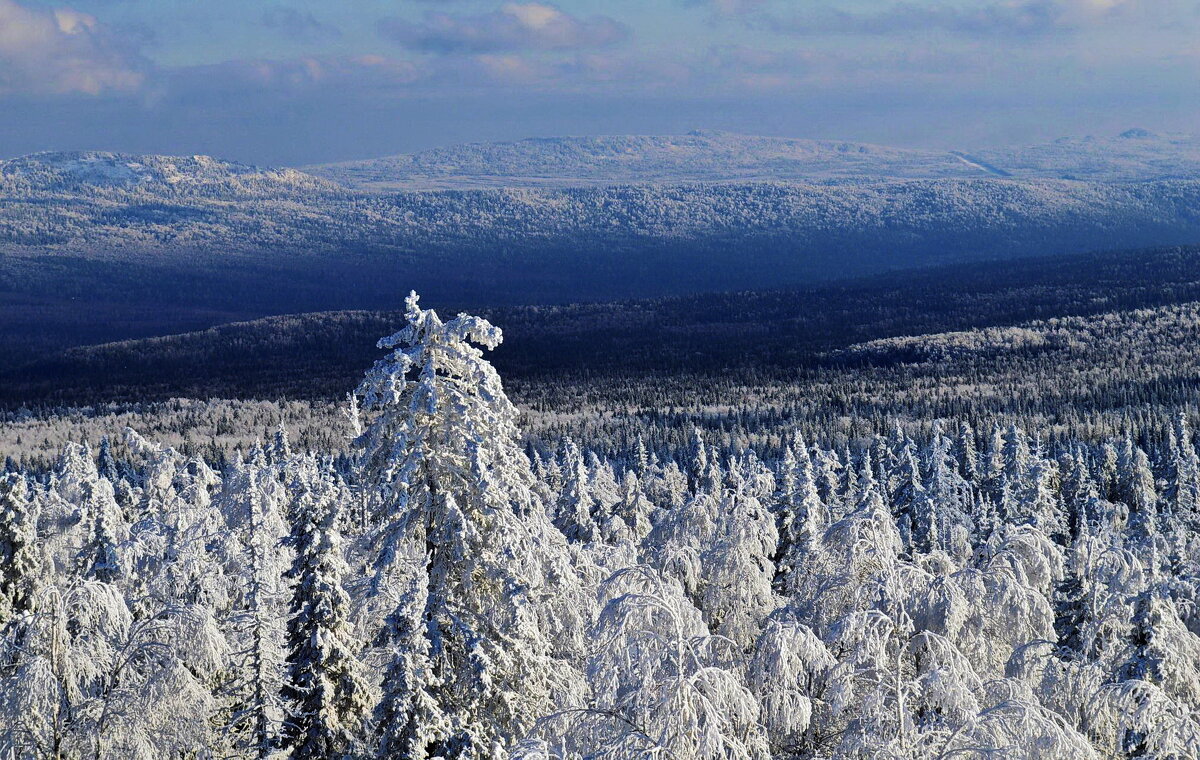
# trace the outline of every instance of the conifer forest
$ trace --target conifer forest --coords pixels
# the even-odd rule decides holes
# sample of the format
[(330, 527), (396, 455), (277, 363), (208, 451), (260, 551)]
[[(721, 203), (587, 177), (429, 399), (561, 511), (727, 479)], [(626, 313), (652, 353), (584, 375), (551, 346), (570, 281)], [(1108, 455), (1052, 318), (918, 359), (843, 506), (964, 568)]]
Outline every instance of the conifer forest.
[(750, 446), (700, 425), (593, 448), (586, 438), (531, 439), (487, 354), (501, 343), (501, 328), (467, 313), (445, 320), (410, 294), (401, 330), (378, 342), (382, 355), (340, 407), (347, 440), (335, 451), (300, 447), (283, 427), (219, 461), (180, 451), (128, 430), (90, 445), (68, 442), (52, 460), (8, 461), (0, 489), (0, 752), (12, 758), (624, 758), (1192, 758), (1200, 756), (1200, 457), (1190, 410), (1064, 434), (1013, 421), (989, 425), (939, 418), (911, 433), (903, 424), (835, 442), (786, 424), (772, 428), (773, 446)]

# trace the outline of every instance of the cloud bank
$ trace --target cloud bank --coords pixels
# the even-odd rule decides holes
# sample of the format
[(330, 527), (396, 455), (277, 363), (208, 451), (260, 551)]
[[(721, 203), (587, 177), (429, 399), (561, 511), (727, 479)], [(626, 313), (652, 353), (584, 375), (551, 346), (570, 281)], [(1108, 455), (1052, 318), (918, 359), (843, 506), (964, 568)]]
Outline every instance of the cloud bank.
[[(673, 130), (708, 127), (894, 142), (900, 112), (907, 113), (908, 137), (927, 142), (930, 134), (1053, 136), (1079, 132), (1082, 110), (1122, 128), (1142, 122), (1163, 130), (1191, 128), (1200, 115), (1195, 83), (1200, 77), (1200, 4), (1192, 0), (669, 0), (604, 4), (601, 16), (594, 0), (341, 0), (319, 6), (294, 0), (235, 0), (114, 2), (110, 0), (0, 0), (0, 149), (10, 156), (30, 150), (103, 147), (195, 151), (207, 145), (245, 157), (366, 155), (368, 143), (394, 153), (412, 134), (429, 143), (539, 134)], [(55, 1), (78, 6), (52, 10)]]
[(1134, 0), (1006, 0), (964, 5), (940, 3), (898, 2), (878, 5), (869, 10), (846, 10), (831, 4), (819, 5), (785, 17), (763, 17), (762, 26), (769, 26), (781, 31), (812, 35), (844, 34), (865, 35), (894, 35), (939, 31), (971, 36), (1035, 37), (1051, 33), (1080, 29), (1125, 17)]
[(145, 81), (147, 64), (134, 49), (90, 15), (69, 9), (47, 9), (24, 6), (12, 0), (0, 0), (0, 94), (24, 94), (45, 95), (83, 94), (93, 96), (109, 92), (129, 92), (139, 89)]

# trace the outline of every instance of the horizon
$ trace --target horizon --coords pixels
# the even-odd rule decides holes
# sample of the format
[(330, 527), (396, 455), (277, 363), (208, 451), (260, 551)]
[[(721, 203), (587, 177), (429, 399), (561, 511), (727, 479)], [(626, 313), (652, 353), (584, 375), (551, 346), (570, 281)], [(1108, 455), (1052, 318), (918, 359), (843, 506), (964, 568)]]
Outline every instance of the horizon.
[(256, 163), (218, 154), (183, 151), (172, 153), (159, 153), (123, 150), (101, 147), (39, 150), (26, 153), (8, 154), (0, 153), (0, 162), (43, 155), (86, 153), (123, 155), (153, 155), (175, 157), (207, 157), (227, 163), (235, 163), (266, 168), (288, 168), (302, 170), (306, 167), (354, 162), (408, 155), (416, 155), (424, 152), (476, 145), (510, 144), (548, 140), (581, 140), (611, 138), (670, 138), (712, 135), (822, 143), (841, 143), (893, 149), (920, 151), (932, 153), (949, 152), (961, 149), (1014, 149), (1036, 147), (1062, 141), (1085, 142), (1095, 140), (1109, 140), (1129, 137), (1143, 139), (1196, 140), (1197, 133), (1182, 131), (1149, 129), (1139, 124), (1113, 132), (1062, 134), (1040, 141), (985, 144), (948, 144), (923, 146), (826, 137), (761, 133), (700, 127), (678, 132), (617, 132), (533, 134), (508, 139), (455, 141), (434, 144), (410, 151), (387, 152), (322, 161), (294, 163)]

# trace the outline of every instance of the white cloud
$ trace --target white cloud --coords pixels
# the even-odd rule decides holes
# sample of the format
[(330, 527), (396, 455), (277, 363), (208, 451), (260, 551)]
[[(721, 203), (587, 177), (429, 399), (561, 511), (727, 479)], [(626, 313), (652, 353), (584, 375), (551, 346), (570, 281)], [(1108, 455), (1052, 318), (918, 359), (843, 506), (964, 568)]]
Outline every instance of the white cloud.
[(495, 53), (522, 50), (573, 50), (603, 47), (622, 41), (628, 36), (627, 27), (606, 16), (576, 17), (552, 5), (534, 2), (530, 3), (508, 3), (489, 13), (470, 15), (428, 12), (422, 22), (416, 23), (397, 18), (386, 19), (379, 24), (380, 34), (405, 47), (426, 52), (441, 53)]
[(164, 72), (169, 85), (167, 95), (187, 98), (199, 94), (213, 95), (254, 93), (261, 95), (296, 96), (321, 91), (378, 93), (407, 88), (425, 76), (415, 64), (378, 55), (366, 54), (354, 56), (307, 56), (283, 60), (261, 59), (234, 59), (215, 64), (183, 67)]
[(977, 3), (921, 2), (901, 1), (875, 4), (868, 10), (849, 10), (834, 3), (816, 4), (789, 16), (764, 18), (760, 25), (794, 33), (814, 35), (837, 34), (875, 35), (908, 34), (925, 31), (942, 31), (968, 36), (1036, 36), (1091, 27), (1110, 22), (1128, 22), (1138, 17), (1149, 17), (1153, 14), (1152, 5), (1167, 6), (1169, 2), (1122, 0), (992, 0)]
[(146, 80), (146, 64), (135, 51), (90, 15), (66, 8), (53, 10), (24, 6), (12, 0), (0, 0), (0, 93), (97, 95), (109, 92), (130, 92), (139, 89)]
[(262, 20), (263, 26), (295, 39), (314, 41), (341, 37), (342, 33), (337, 27), (318, 20), (312, 13), (304, 12), (282, 5), (269, 6), (263, 13)]

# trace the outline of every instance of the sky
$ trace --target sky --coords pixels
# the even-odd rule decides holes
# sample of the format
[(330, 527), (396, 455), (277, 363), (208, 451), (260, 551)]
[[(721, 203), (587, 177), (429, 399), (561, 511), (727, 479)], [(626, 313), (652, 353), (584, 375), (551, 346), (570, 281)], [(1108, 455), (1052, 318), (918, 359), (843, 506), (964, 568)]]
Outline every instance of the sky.
[(699, 129), (862, 141), (901, 146), (959, 148), (1040, 142), (1062, 136), (1112, 134), (1128, 128), (1194, 132), (1200, 111), (1200, 0), (562, 0), (555, 2), (473, 0), (0, 0), (0, 157), (45, 150), (98, 149), (216, 156), (258, 164), (293, 165), (400, 153), (459, 142), (571, 134), (667, 134)]

